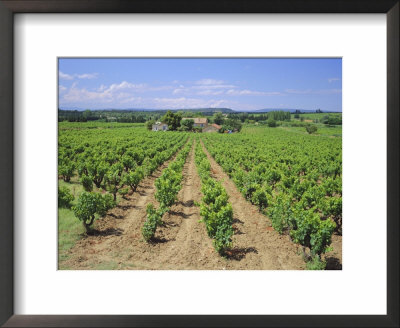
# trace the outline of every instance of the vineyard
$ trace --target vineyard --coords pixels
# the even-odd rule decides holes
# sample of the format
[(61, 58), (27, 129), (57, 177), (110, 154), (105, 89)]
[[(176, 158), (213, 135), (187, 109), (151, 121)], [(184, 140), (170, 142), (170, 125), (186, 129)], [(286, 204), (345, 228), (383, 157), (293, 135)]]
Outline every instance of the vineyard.
[(330, 135), (312, 135), (282, 126), (277, 128), (251, 125), (244, 127), (240, 133), (226, 134), (213, 133), (159, 132), (147, 131), (141, 124), (119, 123), (61, 123), (59, 124), (58, 155), (58, 215), (59, 269), (310, 269), (341, 269), (342, 252), (342, 138)]

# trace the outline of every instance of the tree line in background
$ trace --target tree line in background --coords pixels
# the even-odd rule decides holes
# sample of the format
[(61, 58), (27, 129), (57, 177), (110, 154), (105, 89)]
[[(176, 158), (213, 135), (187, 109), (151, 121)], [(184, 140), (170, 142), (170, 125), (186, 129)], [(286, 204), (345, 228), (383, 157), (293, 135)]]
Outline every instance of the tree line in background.
[[(203, 128), (201, 127), (194, 126), (194, 120), (190, 117), (183, 119), (183, 115), (181, 112), (173, 113), (172, 111), (168, 111), (164, 116), (160, 118), (160, 122), (164, 123), (168, 125), (168, 130), (173, 131), (198, 132), (202, 132)], [(222, 126), (221, 127), (218, 132), (222, 133), (226, 131), (234, 131), (238, 132), (242, 129), (242, 125), (239, 119), (226, 118), (222, 113), (218, 112), (208, 119), (210, 123), (214, 123)], [(150, 120), (146, 122), (146, 127), (148, 130), (152, 130), (152, 126), (157, 122), (154, 120)]]
[(230, 113), (227, 117), (231, 119), (237, 119), (241, 121), (242, 123), (251, 121), (255, 122), (264, 121), (271, 119), (278, 121), (290, 121), (291, 117), (291, 116), (290, 112), (286, 111), (271, 111), (267, 113), (256, 114), (246, 113)]
[(145, 112), (139, 111), (139, 112), (119, 110), (113, 110), (105, 111), (107, 110), (95, 111), (87, 110), (83, 111), (73, 110), (58, 110), (58, 121), (61, 122), (63, 121), (74, 122), (101, 121), (106, 122), (136, 123), (144, 123), (150, 119), (158, 119), (162, 116), (162, 112)]
[[(281, 110), (264, 113), (248, 113), (244, 112), (230, 113), (199, 111), (156, 111), (111, 110), (87, 110), (83, 111), (71, 110), (58, 110), (58, 121), (80, 122), (95, 121), (129, 123), (145, 123), (147, 128), (151, 130), (153, 124), (159, 121), (167, 124), (170, 131), (186, 131), (202, 132), (202, 128), (194, 126), (195, 122), (189, 118), (203, 117), (207, 117), (209, 124), (214, 123), (221, 126), (219, 132), (232, 131), (240, 131), (243, 123), (252, 123), (263, 124), (273, 128), (285, 124), (292, 126), (304, 127), (309, 134), (315, 133), (318, 128), (311, 123), (321, 123), (330, 126), (342, 125), (342, 114), (324, 113), (319, 109), (314, 113), (303, 113), (298, 110), (293, 114), (288, 111)], [(183, 117), (188, 118), (187, 120), (182, 120)]]
[[(165, 110), (149, 111), (125, 110), (90, 110), (88, 109), (83, 111), (75, 110), (66, 110), (58, 109), (58, 121), (60, 122), (64, 121), (75, 122), (100, 121), (107, 122), (136, 123), (144, 123), (149, 120), (159, 121), (164, 116), (166, 112)], [(175, 111), (183, 116), (192, 118), (199, 117), (211, 117), (216, 112), (208, 111), (210, 112), (190, 111)]]

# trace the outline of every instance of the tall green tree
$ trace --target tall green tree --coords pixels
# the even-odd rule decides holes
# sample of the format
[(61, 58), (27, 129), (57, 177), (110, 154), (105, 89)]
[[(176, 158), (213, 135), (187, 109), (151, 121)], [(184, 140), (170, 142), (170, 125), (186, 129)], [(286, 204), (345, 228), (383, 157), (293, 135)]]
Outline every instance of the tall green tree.
[(222, 125), (222, 124), (224, 121), (224, 117), (222, 113), (220, 112), (218, 112), (213, 115), (213, 120), (215, 124)]
[(188, 119), (186, 120), (182, 120), (181, 123), (181, 128), (185, 131), (191, 131), (193, 129), (194, 121), (193, 119)]
[(180, 124), (182, 117), (181, 113), (177, 113), (175, 114), (173, 113), (169, 110), (161, 119), (162, 122), (167, 124), (168, 125), (168, 129), (173, 131), (178, 129), (180, 126)]
[(146, 127), (148, 130), (152, 130), (152, 125), (155, 124), (155, 120), (152, 119), (150, 120), (145, 123)]

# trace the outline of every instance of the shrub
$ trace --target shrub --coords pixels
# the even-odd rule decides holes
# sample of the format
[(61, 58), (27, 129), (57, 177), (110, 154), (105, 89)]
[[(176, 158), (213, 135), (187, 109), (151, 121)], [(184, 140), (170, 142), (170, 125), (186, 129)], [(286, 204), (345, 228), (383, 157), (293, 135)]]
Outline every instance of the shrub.
[(122, 172), (122, 164), (121, 167), (117, 167), (117, 165), (113, 165), (110, 169), (105, 176), (105, 180), (107, 188), (108, 191), (112, 193), (114, 197), (114, 201), (116, 201), (116, 195), (118, 191), (121, 187), (121, 183), (123, 179), (121, 176)]
[(155, 120), (150, 120), (146, 122), (145, 125), (148, 131), (149, 129), (149, 131), (152, 130), (152, 125), (155, 124)]
[(118, 190), (118, 192), (121, 196), (122, 195), (123, 198), (126, 199), (126, 196), (129, 192), (129, 188), (127, 187), (123, 188), (122, 188)]
[(108, 210), (115, 206), (115, 203), (112, 199), (111, 195), (107, 195), (103, 196), (99, 193), (87, 192), (83, 192), (78, 199), (77, 205), (72, 208), (76, 217), (81, 221), (84, 226), (86, 233), (90, 232), (92, 224), (94, 223), (96, 213), (100, 215), (100, 216), (105, 215)]
[(220, 255), (224, 255), (226, 251), (232, 247), (232, 235), (233, 237), (232, 219), (233, 211), (232, 213), (232, 208), (229, 203), (225, 212), (221, 211), (220, 213), (220, 223), (217, 228), (217, 229), (213, 243), (215, 249)]
[(87, 169), (88, 175), (92, 177), (93, 183), (97, 186), (95, 187), (100, 188), (101, 184), (106, 173), (108, 169), (108, 167), (107, 163), (99, 160), (100, 161), (98, 161), (87, 166)]
[(331, 237), (336, 225), (335, 223), (330, 220), (321, 220), (318, 214), (315, 213), (311, 210), (306, 211), (300, 208), (295, 208), (293, 220), (291, 221), (292, 229), (289, 234), (293, 238), (294, 242), (298, 243), (305, 247), (309, 247), (312, 256), (319, 255), (319, 256), (327, 251), (331, 242)]
[(163, 212), (161, 209), (157, 210), (152, 203), (148, 204), (146, 209), (147, 215), (147, 216), (146, 220), (142, 228), (142, 235), (147, 242), (151, 240), (154, 236), (156, 231), (157, 225), (161, 224), (162, 220)]
[(336, 224), (336, 229), (334, 230), (341, 234), (342, 232), (342, 198), (340, 197), (330, 197), (322, 200), (321, 200), (320, 204), (319, 204), (322, 210), (323, 214), (327, 217), (331, 218)]
[(162, 175), (155, 181), (155, 185), (157, 189), (155, 194), (155, 198), (159, 201), (161, 207), (168, 208), (175, 203), (176, 199), (177, 199), (177, 195), (181, 187), (180, 183), (182, 179), (182, 174), (176, 172), (169, 168), (164, 170)]
[(277, 126), (277, 122), (273, 119), (268, 119), (267, 121), (267, 125), (270, 127), (275, 127)]
[(316, 255), (312, 257), (306, 262), (306, 266), (307, 270), (324, 270), (326, 267), (326, 262), (321, 260), (320, 256)]
[(130, 186), (132, 191), (135, 192), (140, 182), (143, 178), (144, 176), (144, 172), (142, 168), (140, 167), (138, 167), (135, 171), (131, 171), (127, 174), (125, 176), (123, 181), (126, 185)]
[(126, 172), (128, 172), (128, 170), (132, 170), (136, 165), (136, 163), (132, 157), (127, 154), (126, 154), (121, 157), (121, 161), (123, 165)]
[(98, 202), (97, 209), (97, 213), (101, 216), (102, 216), (106, 215), (107, 211), (113, 208), (116, 204), (114, 200), (113, 199), (112, 195), (108, 194), (103, 195), (105, 196), (100, 195), (102, 194), (96, 193), (97, 201)]
[(268, 209), (267, 213), (271, 221), (273, 228), (280, 233), (289, 228), (289, 223), (291, 220), (292, 215), (290, 197), (285, 194), (281, 193), (281, 194), (277, 195), (275, 199), (271, 200)]
[(306, 125), (305, 130), (306, 128), (306, 130), (309, 134), (313, 134), (313, 133), (317, 132), (318, 129), (317, 126), (313, 125)]
[(70, 208), (71, 207), (71, 203), (74, 199), (74, 196), (72, 195), (67, 187), (58, 187), (58, 207)]
[(265, 209), (268, 205), (268, 201), (266, 192), (261, 188), (257, 188), (252, 195), (251, 199), (251, 203), (258, 206), (260, 210), (261, 210)]
[(92, 177), (89, 176), (85, 174), (81, 176), (81, 181), (82, 185), (85, 190), (85, 191), (90, 192), (93, 190), (93, 182)]
[(75, 167), (74, 163), (70, 162), (72, 163), (65, 163), (61, 165), (59, 165), (59, 173), (62, 177), (65, 182), (69, 182), (71, 178), (74, 174)]

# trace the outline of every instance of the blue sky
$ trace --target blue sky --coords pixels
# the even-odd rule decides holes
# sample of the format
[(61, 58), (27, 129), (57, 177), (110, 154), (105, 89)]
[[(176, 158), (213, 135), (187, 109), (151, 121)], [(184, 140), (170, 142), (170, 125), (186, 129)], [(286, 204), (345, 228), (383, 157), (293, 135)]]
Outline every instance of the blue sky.
[(122, 109), (131, 108), (163, 109), (198, 108), (231, 108), (235, 110), (255, 110), (265, 108), (281, 108), (338, 111), (342, 111), (342, 60), (337, 58), (313, 59), (234, 58), (222, 59), (163, 59), (159, 58), (149, 59), (128, 58), (109, 59), (105, 58), (93, 59), (64, 58), (59, 60), (59, 108), (103, 109), (108, 108)]

